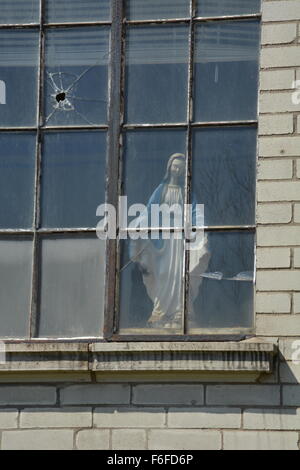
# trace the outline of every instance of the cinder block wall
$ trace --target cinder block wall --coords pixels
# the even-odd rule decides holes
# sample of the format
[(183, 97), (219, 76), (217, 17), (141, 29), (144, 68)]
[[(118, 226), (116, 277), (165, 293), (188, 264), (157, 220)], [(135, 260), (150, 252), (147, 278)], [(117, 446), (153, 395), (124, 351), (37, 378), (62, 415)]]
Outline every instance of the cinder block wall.
[(257, 334), (271, 339), (278, 343), (280, 351), (273, 376), (262, 376), (257, 383), (251, 383), (237, 373), (226, 379), (206, 379), (201, 383), (133, 383), (128, 374), (128, 383), (97, 383), (94, 376), (90, 383), (56, 382), (54, 378), (42, 383), (29, 383), (25, 373), (18, 383), (1, 383), (0, 388), (0, 423), (1, 433), (0, 448), (5, 449), (48, 449), (229, 449), (298, 449), (300, 437), (300, 365), (292, 363), (293, 341), (300, 340), (300, 103), (293, 102), (293, 80), (300, 80), (300, 0), (263, 0), (262, 49), (260, 83), (259, 159), (258, 178), (257, 291)]

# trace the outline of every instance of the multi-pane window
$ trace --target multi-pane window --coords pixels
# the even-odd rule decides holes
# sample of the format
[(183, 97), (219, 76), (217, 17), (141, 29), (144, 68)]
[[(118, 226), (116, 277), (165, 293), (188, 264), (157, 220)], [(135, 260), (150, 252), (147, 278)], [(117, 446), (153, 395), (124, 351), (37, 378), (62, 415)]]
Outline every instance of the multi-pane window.
[[(0, 182), (1, 211), (0, 216), (0, 338), (126, 338), (242, 336), (253, 332), (256, 143), (257, 137), (257, 104), (260, 10), (259, 0), (53, 0), (0, 0)], [(100, 205), (106, 202), (116, 209), (117, 237), (99, 237)], [(189, 208), (194, 234), (193, 250), (185, 229)], [(159, 211), (155, 225), (149, 215), (154, 205)], [(179, 221), (172, 211), (174, 204), (183, 211)], [(200, 224), (196, 216), (199, 207), (205, 211)], [(170, 218), (164, 220), (163, 206)]]

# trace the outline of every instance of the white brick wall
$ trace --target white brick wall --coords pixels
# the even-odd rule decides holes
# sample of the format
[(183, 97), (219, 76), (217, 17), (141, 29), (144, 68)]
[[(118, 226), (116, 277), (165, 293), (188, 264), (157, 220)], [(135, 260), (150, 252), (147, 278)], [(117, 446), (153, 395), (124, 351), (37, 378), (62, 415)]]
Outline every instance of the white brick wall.
[(256, 309), (257, 313), (290, 313), (291, 309), (291, 294), (287, 293), (271, 293), (269, 292), (265, 293), (257, 292), (256, 299)]
[(290, 223), (292, 220), (292, 203), (283, 203), (258, 203), (257, 208), (257, 224), (275, 224)]
[[(270, 160), (260, 160), (258, 168), (258, 180), (274, 180), (291, 179), (293, 175), (293, 161), (288, 159), (284, 160)], [(265, 116), (268, 120), (265, 124), (270, 133), (275, 133), (272, 129), (271, 123), (269, 122), (269, 116)], [(278, 117), (276, 116), (271, 116), (271, 119)]]
[[(283, 70), (278, 70), (272, 71), (274, 70), (261, 71), (260, 78), (260, 89), (269, 91), (274, 90), (287, 90), (291, 88), (292, 84), (295, 79), (295, 74), (294, 70), (282, 69)], [(261, 94), (261, 104), (262, 106), (263, 97), (269, 96), (270, 97), (275, 96), (268, 94)], [(261, 110), (263, 113), (262, 109)]]
[(224, 450), (294, 450), (298, 450), (298, 440), (299, 436), (297, 432), (284, 432), (284, 433), (268, 431), (246, 431), (240, 432), (224, 431)]
[(289, 268), (291, 264), (291, 248), (257, 248), (257, 268)]
[(284, 23), (282, 24), (264, 24), (262, 28), (262, 33), (261, 44), (277, 44), (290, 43), (294, 41), (297, 37), (297, 23)]
[(173, 450), (221, 450), (221, 433), (218, 431), (191, 430), (187, 429), (185, 430), (151, 430), (149, 433), (149, 449), (160, 450)]

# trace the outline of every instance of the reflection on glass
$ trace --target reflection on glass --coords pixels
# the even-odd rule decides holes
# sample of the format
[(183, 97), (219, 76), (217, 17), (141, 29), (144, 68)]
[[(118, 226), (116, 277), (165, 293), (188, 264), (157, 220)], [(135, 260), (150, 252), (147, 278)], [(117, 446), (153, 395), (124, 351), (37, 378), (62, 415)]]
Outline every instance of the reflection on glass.
[[(135, 269), (130, 264), (137, 265), (140, 275), (139, 281), (143, 281), (144, 287), (152, 304), (151, 315), (147, 318), (146, 327), (159, 329), (166, 328), (181, 329), (183, 318), (183, 264), (184, 258), (183, 254), (184, 244), (181, 232), (179, 240), (177, 234), (165, 232), (156, 234), (157, 239), (153, 239), (153, 233), (145, 232), (144, 238), (130, 239), (129, 244), (129, 260), (123, 264), (122, 271), (124, 271), (123, 278)], [(153, 219), (153, 208), (164, 205), (169, 208), (176, 205), (183, 211), (185, 172), (186, 159), (183, 154), (175, 153), (169, 157), (164, 175), (160, 183), (151, 196), (145, 210), (132, 225), (146, 227), (150, 225), (154, 227), (165, 227), (177, 225), (172, 216), (165, 211), (165, 215), (170, 215), (167, 222), (160, 211), (157, 223)], [(130, 318), (126, 321), (121, 323), (121, 328), (131, 325)], [(130, 302), (130, 293), (124, 289), (128, 298), (127, 306)], [(135, 293), (139, 289), (136, 285), (130, 286)], [(146, 218), (146, 222), (142, 220)]]
[(46, 0), (46, 21), (52, 23), (78, 22), (99, 21), (106, 21), (110, 20), (110, 0)]
[(195, 79), (194, 92), (195, 96), (194, 119), (198, 121), (206, 121), (247, 120), (256, 119), (257, 111), (258, 67), (259, 41), (259, 23), (255, 21), (215, 22), (208, 24), (200, 24), (196, 26), (195, 68)]
[[(121, 329), (149, 328), (163, 334), (171, 329), (177, 333), (182, 332), (184, 307), (184, 249), (186, 248), (183, 231), (166, 230), (167, 227), (183, 227), (183, 214), (186, 161), (185, 155), (178, 153), (174, 153), (168, 159), (165, 172), (160, 183), (154, 190), (146, 206), (137, 208), (138, 217), (129, 224), (128, 242), (123, 245), (121, 265)], [(203, 236), (195, 240), (193, 254), (193, 273), (202, 273), (207, 267), (207, 255), (205, 242)], [(157, 228), (165, 228), (161, 231), (155, 230), (149, 231), (148, 227)], [(133, 232), (135, 228), (142, 229), (138, 232)]]
[(39, 0), (1, 0), (0, 7), (0, 24), (12, 24), (39, 23)]
[(101, 241), (94, 236), (93, 238), (67, 238), (61, 237), (45, 239), (42, 241), (41, 258), (41, 300), (39, 330), (39, 337), (68, 337), (99, 336), (101, 332), (103, 323), (104, 295), (105, 253), (105, 242)]
[(12, 30), (0, 30), (0, 101), (1, 113), (0, 126), (5, 127), (32, 126), (36, 124), (37, 92), (37, 77), (39, 50), (39, 35), (38, 31), (32, 30)]
[(190, 272), (189, 313), (189, 323), (190, 333), (194, 329), (218, 329), (218, 334), (221, 328), (251, 328), (253, 324), (253, 296), (254, 262), (254, 234), (250, 232), (239, 232), (208, 232), (207, 248), (209, 255), (209, 263), (204, 273), (200, 274), (201, 281), (199, 290), (195, 290), (193, 286), (194, 281), (194, 273)]
[(186, 18), (190, 16), (189, 11), (189, 0), (148, 0), (145, 2), (138, 0), (127, 0), (126, 5), (126, 15), (128, 19), (133, 20), (157, 19), (178, 18)]
[(97, 222), (96, 210), (99, 205), (105, 202), (105, 170), (106, 148), (106, 132), (76, 132), (48, 133), (44, 135), (44, 140), (42, 160), (42, 227), (95, 227)]
[(107, 119), (107, 67), (108, 61), (109, 27), (104, 27), (61, 29), (49, 30), (46, 35), (46, 59), (45, 82), (45, 125), (86, 125), (106, 123)]
[(1, 313), (0, 320), (0, 337), (24, 338), (28, 336), (29, 332), (30, 299), (32, 260), (32, 241), (23, 237), (12, 237), (9, 239), (0, 238), (0, 309)]
[(260, 12), (261, 4), (261, 0), (197, 0), (197, 16), (209, 17), (212, 16), (223, 16), (249, 14), (254, 14)]
[(181, 122), (186, 121), (187, 104), (188, 50), (188, 26), (184, 25), (154, 25), (145, 27), (128, 27), (127, 32), (126, 63), (126, 118), (128, 122), (145, 123)]
[(35, 173), (35, 150), (36, 140), (34, 134), (5, 133), (1, 133), (0, 140), (1, 141), (0, 152), (0, 228), (6, 229), (27, 228), (31, 228), (33, 220), (34, 185)]
[(123, 168), (123, 194), (127, 196), (129, 206), (136, 203), (141, 203), (146, 205), (155, 188), (160, 184), (165, 173), (169, 156), (175, 153), (185, 153), (186, 141), (186, 132), (181, 130), (163, 130), (129, 131), (125, 133), (125, 151)]
[(256, 156), (256, 128), (228, 127), (215, 128), (210, 128), (195, 130), (193, 138), (193, 153), (192, 168), (193, 180), (192, 187), (193, 197), (198, 204), (204, 204), (204, 220), (206, 226), (225, 225), (248, 225), (255, 223), (255, 178)]
[(120, 316), (120, 329), (147, 329), (150, 334), (156, 331), (163, 334), (170, 332), (180, 333), (182, 329), (183, 315), (183, 277), (184, 243), (183, 239), (175, 239), (174, 233), (170, 233), (169, 239), (163, 239), (161, 232), (157, 240), (146, 239), (140, 239), (123, 242), (120, 279), (121, 285)]

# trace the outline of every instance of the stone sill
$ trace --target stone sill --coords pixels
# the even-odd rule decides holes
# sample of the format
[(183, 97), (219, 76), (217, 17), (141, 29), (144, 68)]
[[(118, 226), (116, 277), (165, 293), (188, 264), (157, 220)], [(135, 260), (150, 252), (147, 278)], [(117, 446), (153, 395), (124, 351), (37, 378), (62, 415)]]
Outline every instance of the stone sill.
[(0, 376), (12, 372), (48, 372), (87, 372), (105, 376), (109, 373), (111, 377), (126, 373), (128, 378), (132, 375), (163, 372), (176, 373), (217, 372), (264, 373), (271, 373), (273, 368), (273, 359), (276, 352), (276, 345), (261, 338), (253, 338), (238, 342), (133, 342), (108, 343), (85, 342), (61, 343), (57, 342), (5, 343), (5, 355), (0, 362)]

